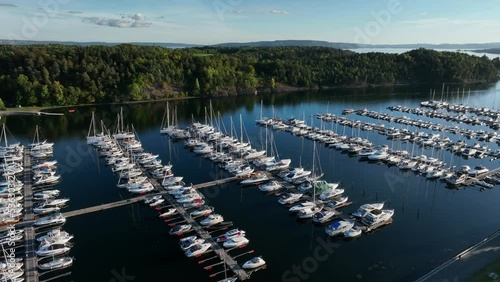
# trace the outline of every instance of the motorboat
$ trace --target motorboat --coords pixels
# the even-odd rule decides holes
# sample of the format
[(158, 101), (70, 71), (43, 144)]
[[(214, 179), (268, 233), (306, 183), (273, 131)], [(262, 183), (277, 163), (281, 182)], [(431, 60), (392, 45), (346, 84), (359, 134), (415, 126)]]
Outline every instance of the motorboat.
[(282, 188), (282, 185), (277, 181), (270, 181), (270, 182), (263, 184), (259, 185), (259, 190), (263, 191), (264, 192), (269, 192), (278, 190)]
[(55, 244), (53, 245), (43, 245), (35, 252), (37, 256), (43, 256), (41, 257), (60, 255), (69, 252), (71, 248), (68, 245), (64, 244)]
[(185, 203), (182, 206), (187, 209), (190, 208), (198, 208), (204, 205), (205, 203), (206, 202), (202, 199), (195, 199), (194, 201)]
[(162, 180), (162, 186), (165, 187), (179, 182), (183, 180), (183, 177), (181, 176), (169, 176), (171, 177), (167, 177)]
[(350, 221), (339, 220), (341, 221), (336, 221), (328, 226), (325, 230), (328, 235), (331, 236), (335, 236), (341, 234), (350, 229), (354, 226), (354, 222)]
[(253, 269), (261, 267), (267, 263), (260, 257), (255, 257), (250, 260), (249, 260), (242, 265), (242, 268), (245, 269)]
[(152, 195), (154, 196), (149, 196), (144, 198), (144, 204), (147, 204), (148, 205), (152, 203), (157, 200), (162, 198), (162, 195)]
[(70, 199), (66, 198), (61, 198), (63, 199), (49, 199), (47, 200), (42, 204), (46, 207), (61, 207), (65, 205)]
[(192, 217), (205, 216), (210, 214), (214, 211), (214, 207), (205, 205), (190, 213), (191, 218)]
[(304, 201), (306, 202), (303, 202), (291, 207), (289, 210), (291, 212), (298, 212), (305, 209), (316, 206), (317, 205), (313, 202), (309, 201)]
[(135, 187), (127, 189), (130, 193), (137, 194), (144, 194), (152, 191), (155, 190), (154, 186), (148, 181), (146, 181), (142, 183)]
[(313, 205), (315, 206), (308, 207), (299, 211), (298, 216), (299, 218), (304, 219), (312, 218), (312, 217), (323, 209), (323, 206), (321, 205)]
[(224, 242), (234, 238), (239, 237), (245, 236), (246, 232), (242, 230), (236, 229), (231, 229), (224, 234), (220, 236), (215, 238), (216, 242)]
[(186, 232), (190, 231), (192, 229), (192, 225), (188, 224), (184, 224), (180, 225), (177, 225), (171, 228), (171, 229), (169, 232), (170, 235), (179, 235), (179, 236), (185, 233)]
[(348, 199), (348, 196), (340, 196), (335, 198), (326, 204), (327, 209), (328, 208), (335, 209), (341, 206), (346, 203), (347, 203)]
[(149, 204), (150, 207), (155, 207), (163, 203), (165, 200), (164, 198), (160, 198), (150, 203)]
[(328, 210), (324, 209), (324, 210), (314, 214), (312, 218), (313, 222), (320, 223), (325, 223), (336, 218), (341, 213), (333, 209), (332, 210)]
[(73, 258), (69, 257), (64, 257), (60, 258), (56, 258), (51, 261), (44, 263), (38, 264), (38, 268), (41, 270), (48, 270), (63, 269), (68, 267), (72, 265), (73, 263)]
[(340, 189), (335, 188), (331, 189), (328, 189), (324, 191), (320, 194), (319, 199), (325, 201), (332, 198), (337, 197), (341, 195), (344, 193), (344, 189)]
[(174, 208), (169, 208), (168, 210), (164, 212), (159, 214), (160, 219), (161, 218), (165, 218), (173, 215), (178, 211)]
[(471, 176), (477, 176), (481, 174), (485, 173), (489, 171), (489, 169), (482, 165), (478, 165), (473, 169), (469, 170), (468, 173)]
[(380, 202), (378, 203), (373, 203), (365, 204), (359, 207), (358, 210), (352, 213), (352, 216), (361, 218), (368, 214), (370, 211), (375, 210), (379, 210), (383, 208), (384, 204), (384, 202)]
[(267, 174), (263, 173), (257, 173), (255, 176), (251, 177), (240, 182), (241, 185), (257, 185), (269, 180)]
[(223, 243), (223, 247), (228, 248), (240, 247), (248, 244), (249, 242), (249, 241), (246, 237), (242, 236), (238, 236), (240, 237), (234, 237), (228, 240)]
[(187, 250), (186, 249), (185, 255), (188, 257), (197, 257), (202, 255), (208, 251), (210, 251), (209, 250), (211, 246), (209, 243), (205, 243), (201, 244), (198, 244), (191, 247)]
[(278, 201), (279, 203), (284, 205), (293, 203), (299, 200), (303, 195), (302, 193), (286, 193), (282, 195), (281, 195)]
[(368, 214), (363, 217), (362, 218), (362, 223), (368, 226), (372, 226), (377, 224), (382, 223), (392, 218), (394, 211), (393, 209), (389, 210), (386, 210), (377, 209), (370, 211)]
[(362, 230), (361, 228), (357, 226), (353, 226), (352, 228), (344, 232), (343, 235), (347, 238), (352, 238), (360, 236), (362, 234)]
[(195, 193), (186, 195), (176, 199), (177, 202), (181, 204), (188, 203), (190, 203), (194, 201), (198, 200), (198, 201), (203, 199), (204, 198), (203, 195), (202, 195), (197, 192)]
[(48, 226), (52, 225), (61, 224), (65, 223), (66, 219), (64, 217), (61, 213), (56, 213), (46, 217), (42, 218), (34, 222), (34, 225), (39, 226)]
[(37, 214), (38, 215), (48, 214), (51, 213), (60, 212), (61, 207), (48, 207), (44, 205), (40, 205), (33, 208), (33, 213)]
[(285, 180), (285, 181), (291, 183), (296, 179), (309, 176), (312, 172), (310, 171), (306, 171), (301, 167), (297, 167), (299, 168), (296, 168), (282, 179)]
[(50, 231), (49, 231), (44, 235), (36, 239), (39, 242), (49, 242), (66, 241), (66, 242), (70, 241), (73, 237), (74, 236), (65, 231), (63, 231), (59, 229), (55, 229)]
[(180, 242), (180, 246), (183, 251), (186, 251), (193, 246), (196, 245), (205, 243), (205, 239), (201, 239), (196, 236), (189, 236), (189, 237), (181, 239)]
[(211, 214), (206, 218), (199, 222), (203, 226), (211, 226), (217, 224), (218, 224), (224, 221), (224, 219), (221, 215), (217, 214)]

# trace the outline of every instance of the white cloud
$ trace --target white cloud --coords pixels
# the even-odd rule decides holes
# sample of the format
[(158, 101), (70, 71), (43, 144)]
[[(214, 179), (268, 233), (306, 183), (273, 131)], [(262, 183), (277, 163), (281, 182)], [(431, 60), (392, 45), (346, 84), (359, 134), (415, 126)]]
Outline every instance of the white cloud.
[(275, 14), (288, 14), (288, 11), (284, 10), (272, 10), (268, 13)]
[(234, 14), (240, 14), (244, 12), (245, 11), (240, 9), (236, 9), (231, 12)]
[(138, 28), (147, 27), (151, 26), (151, 22), (146, 21), (145, 16), (139, 13), (129, 15), (121, 15), (121, 18), (117, 19), (118, 18), (104, 17), (90, 17), (84, 18), (84, 22), (87, 22), (102, 26), (107, 26), (121, 28)]

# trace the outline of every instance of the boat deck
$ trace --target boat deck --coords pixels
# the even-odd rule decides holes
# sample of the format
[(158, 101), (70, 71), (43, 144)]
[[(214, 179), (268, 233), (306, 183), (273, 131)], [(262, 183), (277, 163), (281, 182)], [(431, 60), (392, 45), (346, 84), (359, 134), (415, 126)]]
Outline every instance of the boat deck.
[(24, 216), (23, 221), (29, 224), (29, 225), (25, 227), (24, 237), (25, 247), (25, 252), (26, 254), (24, 266), (25, 266), (25, 281), (30, 282), (35, 282), (39, 281), (38, 277), (37, 260), (35, 252), (35, 235), (34, 228), (32, 225), (34, 221), (32, 194), (33, 194), (31, 180), (31, 161), (30, 150), (25, 149), (24, 154), (24, 180)]
[(468, 177), (465, 181), (463, 185), (468, 186), (473, 185), (476, 181), (485, 179), (486, 177), (496, 175), (494, 174), (500, 173), (500, 167), (496, 168), (487, 172), (474, 177)]
[[(159, 195), (168, 195), (169, 191), (165, 191), (161, 185), (155, 180), (150, 178), (149, 180), (153, 183), (156, 189), (160, 191), (160, 192), (139, 196), (133, 198), (127, 199), (105, 204), (95, 206), (67, 212), (63, 213), (63, 216), (67, 218), (91, 213), (101, 211), (132, 204), (136, 203), (141, 202), (147, 197)], [(222, 185), (236, 180), (238, 178), (232, 177), (222, 179), (193, 185), (193, 188), (197, 189), (201, 189), (210, 187), (218, 185)]]

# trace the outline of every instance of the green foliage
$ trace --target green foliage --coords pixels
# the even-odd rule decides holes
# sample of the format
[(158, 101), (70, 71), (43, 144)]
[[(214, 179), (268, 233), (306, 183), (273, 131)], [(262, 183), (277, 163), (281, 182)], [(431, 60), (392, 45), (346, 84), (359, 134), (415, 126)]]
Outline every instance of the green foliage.
[(126, 44), (112, 47), (100, 46), (87, 46), (36, 45), (24, 46), (0, 45), (0, 96), (7, 105), (33, 106), (38, 105), (65, 105), (151, 99), (180, 96), (210, 96), (249, 93), (259, 90), (279, 91), (278, 86), (305, 87), (323, 87), (375, 85), (401, 83), (460, 83), (497, 81), (500, 64), (498, 59), (492, 61), (485, 57), (478, 57), (456, 52), (439, 52), (423, 49), (418, 49), (402, 54), (367, 53), (361, 54), (343, 50), (324, 47), (244, 47), (240, 48), (212, 47), (172, 49), (150, 46), (138, 46)]
[(6, 108), (2, 99), (0, 97), (0, 110), (6, 110)]

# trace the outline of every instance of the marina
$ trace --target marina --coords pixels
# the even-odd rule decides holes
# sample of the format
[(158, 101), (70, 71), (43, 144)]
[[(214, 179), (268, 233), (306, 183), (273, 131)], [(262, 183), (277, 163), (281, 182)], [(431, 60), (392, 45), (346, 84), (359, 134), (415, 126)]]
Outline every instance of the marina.
[[(472, 182), (494, 179), (498, 172), (498, 163), (491, 154), (484, 158), (464, 158), (444, 149), (418, 146), (414, 151), (440, 160), (457, 170), (466, 165), (470, 166), (470, 173), (459, 190), (448, 188), (445, 182), (424, 180), (426, 177), (384, 162), (365, 161), (357, 154), (332, 149), (312, 133), (322, 133), (331, 130), (339, 135), (367, 138), (374, 146), (386, 145), (391, 149), (411, 152), (414, 142), (388, 138), (387, 132), (393, 126), (401, 131), (407, 126), (394, 126), (388, 121), (381, 122), (378, 130), (362, 130), (371, 118), (359, 115), (361, 123), (343, 116), (346, 125), (326, 122), (315, 118), (316, 125), (302, 119), (311, 129), (301, 135), (254, 125), (260, 117), (260, 100), (255, 100), (255, 109), (248, 113), (243, 112), (242, 129), (234, 129), (240, 123), (233, 123), (233, 134), (241, 143), (241, 131), (245, 144), (250, 139), (253, 157), (262, 154), (291, 160), (290, 168), (301, 167), (317, 180), (338, 184), (344, 191), (337, 203), (320, 200), (321, 191), (314, 194), (310, 187), (290, 176), (289, 182), (278, 176), (278, 171), (266, 171), (262, 164), (256, 165), (250, 157), (235, 155), (234, 160), (243, 159), (240, 170), (225, 169), (208, 157), (185, 149), (185, 141), (158, 135), (159, 122), (154, 127), (138, 121), (137, 112), (162, 113), (166, 106), (134, 105), (125, 120), (134, 122), (136, 140), (151, 152), (151, 163), (141, 161), (142, 153), (134, 153), (134, 163), (152, 185), (152, 191), (147, 184), (141, 188), (129, 186), (124, 178), (117, 182), (120, 174), (126, 175), (119, 166), (105, 167), (110, 159), (92, 146), (84, 146), (78, 151), (82, 161), (70, 172), (64, 174), (64, 181), (55, 186), (72, 199), (70, 209), (60, 212), (67, 221), (63, 228), (75, 236), (75, 244), (70, 250), (78, 259), (69, 273), (40, 271), (38, 262), (34, 272), (41, 281), (71, 281), (78, 277), (93, 279), (84, 269), (90, 259), (98, 261), (96, 271), (109, 280), (115, 278), (113, 270), (137, 277), (139, 282), (159, 275), (154, 269), (161, 266), (170, 269), (174, 278), (187, 272), (200, 281), (230, 277), (241, 279), (279, 279), (292, 265), (299, 265), (304, 258), (323, 240), (337, 244), (336, 254), (320, 265), (314, 279), (335, 279), (328, 272), (331, 263), (345, 266), (341, 276), (346, 281), (356, 280), (358, 273), (372, 281), (417, 279), (439, 263), (429, 265), (416, 262), (425, 260), (425, 255), (417, 250), (415, 258), (408, 261), (396, 260), (398, 249), (387, 246), (388, 242), (395, 242), (402, 236), (409, 238), (408, 245), (415, 246), (405, 228), (422, 235), (418, 228), (438, 226), (446, 213), (446, 208), (457, 211), (454, 203), (462, 203), (467, 198), (480, 198), (487, 204), (498, 190), (498, 186), (482, 190)], [(362, 204), (384, 202), (383, 210), (394, 210), (393, 218), (368, 225), (352, 215)], [(211, 213), (224, 218), (218, 227), (206, 227), (200, 224), (206, 217), (191, 216), (201, 206), (178, 202), (180, 194), (197, 199), (195, 191), (203, 195), (204, 205), (214, 207)], [(216, 239), (236, 226), (247, 231), (251, 248), (225, 247)], [(211, 245), (201, 256), (186, 260), (184, 251), (179, 252), (179, 240), (193, 236)], [(294, 116), (320, 117), (327, 107), (326, 102), (314, 102), (304, 115), (299, 107), (280, 111), (282, 121)], [(75, 132), (77, 140), (56, 142), (54, 157), (62, 161), (59, 171), (66, 170), (68, 148), (78, 148), (82, 138), (81, 132)], [(459, 253), (463, 244), (453, 241), (442, 243), (453, 250), (445, 253), (431, 247), (433, 243), (423, 238), (424, 249), (442, 262), (454, 252)], [(347, 266), (353, 255), (378, 245), (386, 246), (387, 252), (376, 257), (363, 259), (359, 264)], [(474, 233), (463, 233), (468, 242), (478, 241), (493, 230), (483, 227), (491, 222), (484, 215), (485, 221), (472, 223)], [(340, 221), (355, 222), (344, 236), (330, 236), (324, 231)], [(270, 267), (257, 273), (244, 269), (243, 265), (257, 255), (263, 258)], [(352, 105), (348, 102), (326, 109), (338, 117), (347, 108), (382, 108), (377, 105)], [(81, 226), (97, 225), (117, 242), (93, 242), (95, 231)], [(186, 115), (177, 117), (178, 128), (183, 129), (204, 118), (203, 108), (194, 120)], [(25, 213), (16, 225), (16, 229), (24, 228), (23, 233), (43, 216), (34, 215), (30, 220)], [(191, 225), (181, 236), (167, 236), (175, 226)], [(214, 127), (231, 124), (231, 114), (222, 114), (223, 122), (213, 118)], [(277, 202), (287, 193), (304, 195), (283, 205)], [(185, 101), (177, 105), (177, 115), (190, 109), (195, 101)], [(124, 253), (139, 253), (143, 262), (136, 266)], [(152, 173), (161, 166), (172, 170), (158, 178)], [(18, 254), (25, 256), (29, 247), (24, 237)], [(89, 255), (89, 250), (106, 249), (104, 257)], [(272, 242), (270, 235), (278, 236), (285, 247), (277, 247)], [(102, 118), (106, 112), (119, 112), (119, 108), (112, 110), (96, 110), (96, 117)], [(54, 189), (38, 184), (31, 194)], [(270, 190), (275, 182), (279, 190), (261, 191), (260, 186), (269, 183)], [(33, 240), (45, 234), (43, 229), (33, 228)], [(315, 222), (314, 215), (320, 211), (327, 220)], [(122, 142), (123, 159), (132, 156)], [(263, 115), (273, 116), (272, 109), (267, 103)], [(123, 254), (115, 263), (109, 263), (112, 254)], [(483, 142), (491, 149), (490, 154), (496, 150), (495, 142)], [(439, 238), (446, 236), (447, 230), (435, 229)], [(86, 128), (91, 115), (89, 111), (82, 126), (73, 127)], [(113, 228), (101, 226), (98, 222), (113, 222)], [(457, 218), (446, 218), (448, 224), (455, 226)], [(174, 186), (181, 174), (184, 185)], [(462, 212), (470, 212), (468, 205), (460, 205)], [(460, 140), (451, 133), (446, 135), (454, 142)], [(28, 207), (27, 197), (23, 192), (23, 207)], [(480, 165), (489, 169), (483, 173), (475, 168)], [(289, 212), (296, 205), (305, 211)], [(407, 104), (418, 106), (423, 98)], [(208, 100), (204, 103), (208, 114), (211, 106)], [(22, 117), (9, 117), (9, 124), (17, 119)], [(363, 177), (356, 175), (355, 171), (364, 171)], [(152, 203), (144, 204), (145, 199), (154, 199)], [(211, 100), (216, 109), (219, 100)], [(237, 240), (226, 246), (238, 246)], [(459, 127), (474, 128), (469, 123)], [(322, 205), (310, 210), (314, 203)], [(389, 103), (382, 101), (384, 110)], [(181, 187), (186, 191), (173, 192)], [(408, 271), (414, 264), (416, 271)], [(428, 129), (423, 129), (428, 135), (432, 132)], [(35, 242), (32, 253), (38, 249)], [(146, 264), (148, 271), (140, 270)], [(409, 126), (409, 133), (416, 131)], [(128, 188), (116, 188), (117, 184)], [(446, 201), (446, 195), (454, 195)]]

